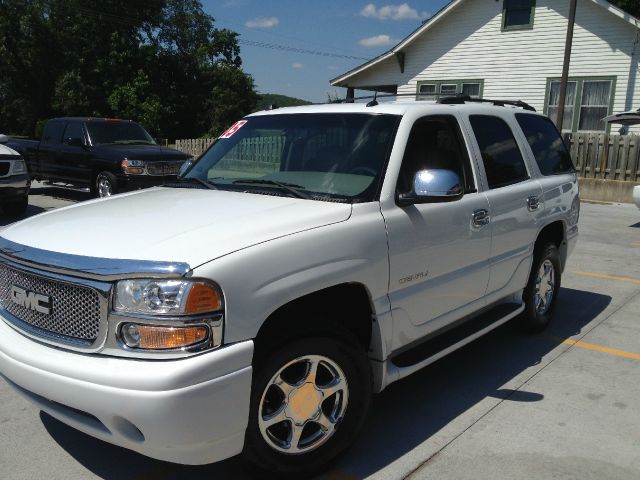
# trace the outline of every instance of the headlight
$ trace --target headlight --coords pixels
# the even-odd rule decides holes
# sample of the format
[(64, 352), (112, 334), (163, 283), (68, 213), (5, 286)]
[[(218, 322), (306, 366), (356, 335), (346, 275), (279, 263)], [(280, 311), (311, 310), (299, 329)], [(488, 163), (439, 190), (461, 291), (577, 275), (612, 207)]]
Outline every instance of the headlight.
[(126, 159), (121, 162), (121, 166), (123, 173), (128, 174), (141, 175), (146, 174), (146, 167), (147, 165), (145, 161), (141, 160), (128, 160)]
[(23, 174), (27, 173), (27, 169), (26, 164), (24, 160), (16, 160), (13, 162), (13, 166), (12, 173), (17, 175), (18, 174)]
[(189, 280), (172, 280), (137, 279), (117, 282), (114, 304), (114, 310), (118, 312), (148, 315), (176, 316), (185, 315), (195, 315), (222, 310), (223, 304), (222, 293), (218, 287), (210, 282)]

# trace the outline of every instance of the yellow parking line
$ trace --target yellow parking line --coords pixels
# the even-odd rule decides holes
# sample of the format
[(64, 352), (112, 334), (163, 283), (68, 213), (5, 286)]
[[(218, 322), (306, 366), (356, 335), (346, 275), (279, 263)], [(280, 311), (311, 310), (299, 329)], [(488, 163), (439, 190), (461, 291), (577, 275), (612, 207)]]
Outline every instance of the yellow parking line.
[(640, 354), (632, 353), (617, 349), (607, 347), (574, 340), (570, 339), (562, 339), (557, 337), (549, 336), (549, 339), (564, 344), (589, 350), (605, 353), (612, 355), (635, 360), (640, 360)]
[(598, 278), (602, 278), (611, 280), (626, 281), (624, 282), (636, 283), (640, 284), (640, 279), (612, 275), (593, 273), (592, 272), (576, 271), (575, 273), (578, 275)]

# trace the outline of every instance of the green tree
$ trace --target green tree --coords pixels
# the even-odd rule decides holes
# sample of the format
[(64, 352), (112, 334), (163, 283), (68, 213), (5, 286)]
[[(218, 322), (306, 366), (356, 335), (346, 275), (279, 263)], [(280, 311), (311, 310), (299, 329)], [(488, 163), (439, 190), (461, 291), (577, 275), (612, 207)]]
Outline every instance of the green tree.
[[(131, 118), (141, 122), (155, 134), (171, 138), (203, 135), (229, 115), (228, 123), (252, 110), (254, 96), (252, 79), (242, 72), (236, 33), (215, 28), (213, 18), (204, 12), (198, 0), (0, 0), (0, 132), (32, 134), (37, 121), (59, 115), (112, 116)], [(234, 90), (246, 96), (232, 101), (237, 108), (231, 109), (219, 104), (220, 91)], [(235, 75), (220, 75), (221, 65), (235, 68)], [(217, 83), (231, 80), (239, 84), (227, 85)]]

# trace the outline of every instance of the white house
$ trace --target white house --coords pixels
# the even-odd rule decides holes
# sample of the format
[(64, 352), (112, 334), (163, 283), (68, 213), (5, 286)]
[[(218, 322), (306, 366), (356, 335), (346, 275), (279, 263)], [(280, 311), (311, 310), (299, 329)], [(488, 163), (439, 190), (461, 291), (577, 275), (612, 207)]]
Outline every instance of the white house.
[[(389, 51), (330, 81), (333, 86), (414, 95), (419, 99), (434, 99), (436, 95), (466, 94), (494, 99), (523, 100), (553, 118), (557, 109), (569, 12), (569, 0), (454, 0)], [(606, 128), (601, 119), (610, 114), (640, 107), (640, 83), (638, 77), (638, 57), (640, 53), (640, 21), (604, 0), (578, 0), (571, 64), (563, 129), (574, 131), (601, 131)]]

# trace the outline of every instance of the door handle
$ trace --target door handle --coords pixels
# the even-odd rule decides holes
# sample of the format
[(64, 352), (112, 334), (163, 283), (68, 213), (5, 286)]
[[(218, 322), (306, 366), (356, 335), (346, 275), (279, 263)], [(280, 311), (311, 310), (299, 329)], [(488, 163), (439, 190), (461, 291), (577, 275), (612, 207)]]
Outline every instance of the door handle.
[(487, 209), (479, 209), (474, 211), (472, 217), (472, 221), (474, 226), (480, 228), (489, 224), (491, 220), (491, 218)]
[(539, 208), (540, 204), (540, 200), (539, 197), (534, 195), (535, 196), (529, 196), (527, 199), (527, 209), (531, 212), (535, 211)]

